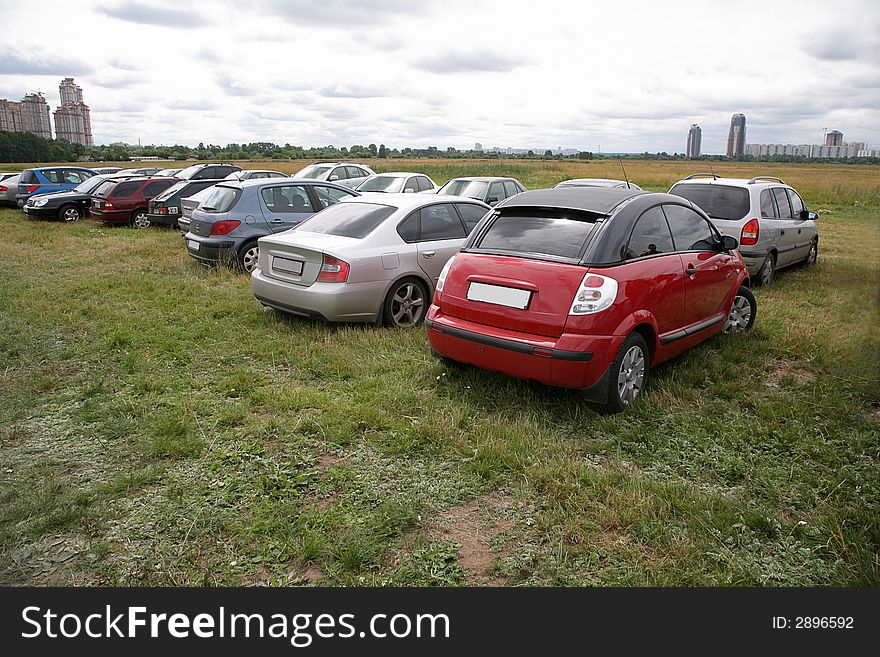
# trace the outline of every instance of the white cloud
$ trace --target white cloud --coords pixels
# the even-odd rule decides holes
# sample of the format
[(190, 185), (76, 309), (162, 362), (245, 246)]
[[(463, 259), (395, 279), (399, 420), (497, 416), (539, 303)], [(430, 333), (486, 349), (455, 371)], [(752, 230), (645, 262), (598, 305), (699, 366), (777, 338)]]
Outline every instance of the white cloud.
[[(723, 152), (731, 113), (747, 114), (749, 142), (820, 142), (823, 128), (843, 130), (846, 139), (880, 145), (880, 91), (877, 79), (880, 12), (870, 0), (840, 0), (830, 12), (826, 2), (740, 0), (737, 4), (676, 0), (662, 3), (634, 0), (626, 5), (553, 0), (537, 3), (377, 0), (259, 0), (249, 3), (218, 0), (209, 9), (191, 10), (169, 0), (82, 0), (75, 4), (46, 0), (40, 6), (45, 20), (35, 21), (25, 2), (4, 4), (4, 44), (0, 51), (0, 90), (14, 98), (39, 87), (56, 106), (59, 77), (74, 75), (93, 111), (93, 128), (98, 142), (199, 143), (270, 141), (307, 145), (384, 143), (390, 146), (458, 146), (571, 147), (606, 151), (682, 151), (690, 123), (702, 124), (704, 152)], [(71, 46), (70, 34), (84, 35)]]

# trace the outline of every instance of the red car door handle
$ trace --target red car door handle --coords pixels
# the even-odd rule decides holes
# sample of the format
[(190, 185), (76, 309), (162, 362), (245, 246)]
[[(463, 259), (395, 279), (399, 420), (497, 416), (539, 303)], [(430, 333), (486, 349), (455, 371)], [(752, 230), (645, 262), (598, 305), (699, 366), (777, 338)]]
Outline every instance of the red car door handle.
[(685, 271), (686, 275), (692, 276), (696, 274), (697, 273), (697, 269), (692, 265), (688, 265), (688, 266)]

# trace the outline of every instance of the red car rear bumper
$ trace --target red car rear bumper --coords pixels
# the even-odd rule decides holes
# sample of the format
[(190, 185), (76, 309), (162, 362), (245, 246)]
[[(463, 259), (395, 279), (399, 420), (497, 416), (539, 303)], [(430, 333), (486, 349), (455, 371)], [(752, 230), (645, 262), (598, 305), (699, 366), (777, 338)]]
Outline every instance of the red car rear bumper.
[(558, 338), (522, 333), (493, 327), (443, 315), (437, 305), (432, 305), (426, 319), (427, 335), (433, 351), (438, 355), (460, 362), (522, 379), (536, 381), (549, 385), (593, 391), (588, 396), (598, 401), (604, 401), (607, 383), (607, 370), (626, 336), (600, 336), (573, 334), (564, 334)]

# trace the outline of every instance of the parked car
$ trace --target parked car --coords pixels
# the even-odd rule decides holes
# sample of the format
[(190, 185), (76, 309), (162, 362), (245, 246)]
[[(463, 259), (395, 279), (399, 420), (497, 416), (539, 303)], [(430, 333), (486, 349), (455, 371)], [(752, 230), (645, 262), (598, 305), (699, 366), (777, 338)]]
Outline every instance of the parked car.
[(0, 182), (1, 182), (8, 179), (9, 178), (14, 177), (20, 175), (21, 172), (0, 172)]
[(213, 179), (215, 180), (224, 179), (231, 173), (242, 170), (242, 168), (234, 164), (210, 163), (202, 163), (189, 166), (175, 174), (177, 178), (188, 180)]
[(105, 181), (92, 192), (92, 200), (89, 214), (94, 218), (106, 223), (125, 224), (141, 228), (148, 226), (147, 216), (149, 201), (176, 182), (175, 178), (138, 177), (123, 180), (113, 179)]
[(100, 174), (104, 175), (118, 173), (116, 172), (122, 171), (122, 167), (96, 167), (91, 169), (97, 173), (95, 174)]
[(349, 187), (354, 188), (370, 176), (375, 175), (374, 171), (365, 165), (345, 162), (322, 162), (307, 166), (290, 176), (299, 179), (306, 179), (333, 182)]
[(581, 178), (579, 179), (570, 179), (559, 182), (555, 187), (598, 187), (621, 188), (636, 190), (641, 190), (641, 187), (631, 182), (625, 180), (609, 179), (587, 178)]
[(18, 190), (18, 184), (20, 177), (20, 173), (16, 173), (0, 181), (0, 205), (8, 205), (13, 207), (17, 207), (15, 198)]
[(293, 230), (259, 239), (259, 264), (250, 277), (256, 299), (265, 305), (295, 315), (316, 317), (332, 322), (371, 322), (402, 327), (414, 326), (423, 320), (430, 297), (445, 262), (457, 252), (465, 238), (490, 209), (486, 204), (469, 198), (414, 194), (387, 194), (382, 196), (368, 195), (344, 201), (319, 213)]
[(286, 179), (260, 179), (244, 181), (224, 181), (216, 185), (193, 212), (188, 231), (183, 235), (188, 254), (198, 260), (212, 264), (222, 262), (234, 264), (243, 271), (249, 273), (255, 268), (258, 256), (258, 238), (291, 229), (315, 213), (345, 198), (356, 196), (357, 192), (333, 183), (305, 180)]
[(78, 221), (89, 214), (92, 198), (91, 194), (102, 184), (108, 180), (119, 182), (119, 178), (99, 174), (87, 179), (72, 189), (31, 196), (23, 208), (24, 212), (31, 218), (50, 219), (56, 219), (68, 222)]
[(442, 358), (546, 384), (584, 390), (586, 398), (603, 405), (608, 412), (622, 411), (644, 391), (651, 368), (720, 332), (751, 328), (757, 311), (746, 268), (737, 250), (737, 239), (722, 235), (699, 208), (681, 197), (635, 190), (598, 188), (529, 191), (502, 202), (478, 227), (440, 275), (426, 324), (432, 352)]
[(175, 183), (150, 201), (148, 208), (148, 213), (145, 219), (146, 225), (179, 226), (179, 221), (182, 211), (182, 203), (184, 199), (217, 184), (217, 180), (178, 180)]
[(436, 193), (440, 195), (464, 196), (479, 200), (493, 206), (507, 198), (525, 191), (525, 187), (516, 179), (504, 177), (462, 177), (449, 180)]
[(272, 170), (240, 170), (238, 171), (234, 171), (227, 175), (224, 179), (235, 180), (245, 180), (271, 178), (287, 178), (288, 176), (284, 173)]
[(771, 285), (777, 270), (798, 263), (813, 264), (817, 261), (819, 237), (816, 222), (818, 214), (808, 210), (805, 202), (795, 189), (777, 177), (761, 176), (750, 179), (720, 178), (712, 174), (694, 174), (673, 185), (669, 192), (687, 199), (702, 208), (721, 232), (739, 239), (741, 254), (753, 278), (761, 285)]
[(193, 211), (199, 206), (202, 201), (210, 195), (212, 188), (220, 181), (210, 180), (212, 184), (204, 189), (189, 196), (181, 197), (181, 208), (180, 217), (177, 222), (179, 227), (183, 233), (188, 232)]
[(95, 175), (93, 170), (80, 167), (54, 166), (27, 169), (22, 172), (19, 178), (15, 200), (18, 207), (23, 207), (31, 195), (56, 191), (71, 189), (85, 180)]
[(374, 175), (366, 179), (354, 188), (361, 192), (400, 193), (435, 192), (438, 187), (432, 179), (424, 174), (409, 172), (388, 172)]
[(149, 176), (155, 175), (162, 170), (157, 167), (142, 167), (140, 168), (136, 168), (120, 169), (113, 175), (117, 177)]

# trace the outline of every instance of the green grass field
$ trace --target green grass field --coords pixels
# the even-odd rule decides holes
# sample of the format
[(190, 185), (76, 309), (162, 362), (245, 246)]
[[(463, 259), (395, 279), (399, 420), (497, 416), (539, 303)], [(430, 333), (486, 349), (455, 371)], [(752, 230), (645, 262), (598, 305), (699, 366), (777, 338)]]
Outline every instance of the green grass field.
[[(16, 209), (0, 212), (0, 584), (195, 585), (880, 585), (880, 174), (875, 166), (745, 164), (715, 165), (719, 173), (778, 175), (793, 183), (821, 216), (818, 266), (781, 271), (773, 287), (757, 290), (759, 316), (751, 334), (715, 338), (654, 371), (648, 394), (623, 416), (598, 416), (577, 394), (470, 369), (447, 368), (431, 357), (423, 331), (334, 326), (287, 318), (255, 303), (244, 275), (200, 266), (186, 256), (176, 232), (29, 221)], [(383, 170), (423, 170), (440, 183), (453, 174), (514, 174), (531, 189), (571, 177), (620, 177), (617, 163), (394, 161), (369, 163)], [(662, 190), (700, 164), (627, 162), (629, 177), (650, 190)], [(303, 163), (248, 163), (253, 167), (297, 170)]]

